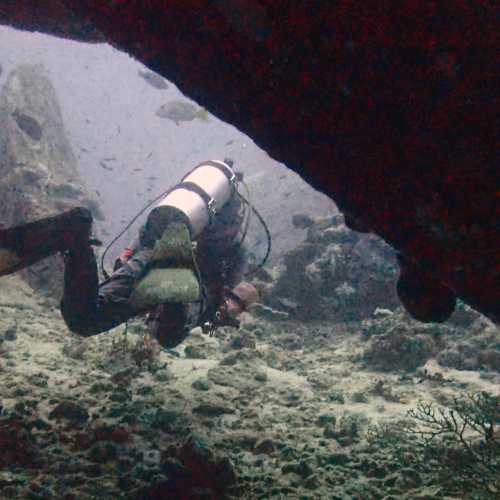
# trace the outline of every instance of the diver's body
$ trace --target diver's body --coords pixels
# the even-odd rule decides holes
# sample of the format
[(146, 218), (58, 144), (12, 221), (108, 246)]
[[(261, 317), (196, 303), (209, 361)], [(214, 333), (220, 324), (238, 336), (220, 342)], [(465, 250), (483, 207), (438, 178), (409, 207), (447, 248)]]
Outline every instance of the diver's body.
[[(241, 203), (234, 195), (232, 200), (225, 205), (213, 224), (208, 225), (197, 238), (196, 259), (204, 289), (203, 311), (185, 304), (175, 303), (164, 303), (148, 311), (137, 310), (129, 299), (137, 284), (150, 270), (154, 244), (161, 234), (149, 226), (149, 219), (140, 229), (138, 238), (124, 250), (112, 275), (102, 283), (98, 283), (97, 266), (93, 250), (87, 237), (87, 244), (81, 244), (65, 252), (64, 290), (61, 306), (63, 318), (71, 331), (82, 336), (92, 336), (115, 327), (135, 316), (148, 312), (147, 324), (159, 342), (166, 347), (172, 347), (183, 340), (189, 328), (212, 320), (217, 313), (225, 315), (228, 322), (247, 306), (239, 302), (231, 290), (242, 281), (245, 262), (245, 252), (238, 238), (242, 222)], [(246, 297), (255, 296), (252, 290), (248, 296), (246, 288), (242, 294)], [(91, 218), (89, 218), (88, 235), (91, 228)]]
[[(96, 259), (92, 246), (96, 241), (91, 238), (92, 217), (88, 209), (79, 207), (58, 215), (1, 232), (0, 274), (8, 274), (58, 252), (63, 253), (65, 266), (63, 297), (61, 301), (62, 315), (70, 331), (82, 336), (92, 336), (113, 328), (133, 317), (148, 313), (148, 325), (159, 342), (168, 348), (181, 342), (190, 327), (208, 322), (213, 325), (215, 318), (219, 324), (233, 324), (236, 316), (257, 299), (257, 292), (252, 285), (242, 282), (245, 257), (239, 236), (243, 223), (242, 204), (236, 193), (235, 174), (226, 163), (214, 161), (199, 165), (152, 210), (132, 247), (125, 250), (120, 259), (120, 264), (109, 278), (99, 285)], [(203, 293), (198, 295), (197, 305), (169, 299), (139, 307), (131, 298), (136, 286), (157, 264), (156, 243), (163, 238), (173, 223), (180, 224), (189, 235), (189, 249), (192, 239), (197, 242), (194, 266), (198, 271), (198, 286)]]
[[(142, 245), (139, 238), (126, 250), (123, 264), (107, 279), (98, 285), (97, 264), (90, 244), (85, 248), (80, 247), (77, 251), (68, 251), (65, 256), (65, 270), (64, 291), (61, 303), (61, 311), (64, 319), (70, 330), (82, 336), (92, 336), (113, 328), (138, 315), (138, 311), (132, 306), (129, 300), (135, 286), (151, 267), (152, 248)], [(206, 293), (203, 313), (196, 322), (200, 324), (214, 316), (227, 298), (226, 293), (242, 281), (245, 261), (243, 246), (231, 242), (228, 246), (224, 241), (215, 244), (201, 237), (198, 242), (197, 251), (197, 262)], [(171, 345), (182, 339), (186, 333), (188, 308), (181, 304), (163, 304), (148, 313), (148, 325), (157, 339), (164, 345)]]

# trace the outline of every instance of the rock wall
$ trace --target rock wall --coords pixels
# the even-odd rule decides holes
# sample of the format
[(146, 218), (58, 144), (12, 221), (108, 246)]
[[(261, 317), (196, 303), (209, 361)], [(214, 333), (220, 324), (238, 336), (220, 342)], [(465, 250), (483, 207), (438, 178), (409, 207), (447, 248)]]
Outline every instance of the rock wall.
[[(89, 207), (97, 218), (102, 218), (98, 205), (87, 193), (77, 172), (77, 162), (65, 132), (59, 105), (47, 72), (40, 65), (20, 65), (9, 75), (0, 95), (0, 115), (2, 122), (0, 133), (0, 218), (5, 227), (13, 226), (44, 217), (81, 205)], [(21, 272), (22, 277), (34, 288), (55, 297), (60, 297), (62, 282), (62, 259), (55, 255)]]
[(307, 227), (307, 238), (295, 250), (288, 252), (274, 271), (274, 281), (270, 284), (260, 284), (264, 303), (273, 308), (287, 312), (291, 318), (306, 320), (321, 320), (344, 321), (357, 320), (370, 317), (377, 308), (395, 309), (399, 304), (396, 292), (396, 283), (398, 271), (395, 255), (392, 249), (380, 239), (372, 235), (365, 235), (349, 230), (344, 223), (342, 215), (313, 219), (306, 216), (296, 215), (293, 219), (295, 225), (302, 228)]

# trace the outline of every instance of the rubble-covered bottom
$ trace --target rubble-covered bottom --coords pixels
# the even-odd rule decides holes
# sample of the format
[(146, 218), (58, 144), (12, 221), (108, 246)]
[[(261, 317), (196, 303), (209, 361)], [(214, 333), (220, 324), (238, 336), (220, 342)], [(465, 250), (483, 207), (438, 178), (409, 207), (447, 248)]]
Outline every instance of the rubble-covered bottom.
[[(417, 409), (448, 408), (468, 394), (498, 394), (499, 373), (487, 370), (465, 371), (440, 367), (431, 355), (440, 337), (431, 332), (418, 331), (416, 346), (406, 344), (402, 352), (414, 349), (419, 361), (406, 354), (408, 365), (403, 367), (402, 356), (377, 354), (380, 342), (371, 338), (399, 329), (388, 324), (390, 313), (368, 323), (331, 324), (285, 321), (273, 322), (246, 315), (241, 330), (224, 329), (213, 339), (196, 330), (176, 351), (162, 351), (146, 336), (141, 321), (131, 323), (125, 335), (123, 327), (90, 339), (80, 339), (68, 334), (57, 310), (50, 307), (11, 277), (0, 284), (10, 299), (0, 301), (0, 451), (0, 498), (21, 499), (217, 499), (226, 498), (305, 499), (498, 498), (498, 475), (488, 475), (488, 470), (498, 471), (498, 456), (485, 455), (481, 450), (495, 451), (495, 437), (467, 441), (470, 449), (462, 449), (450, 438), (445, 456), (435, 440), (435, 447), (421, 447), (421, 435), (411, 433), (411, 421), (420, 418)], [(394, 364), (394, 371), (380, 361), (381, 357)], [(460, 423), (460, 407), (454, 414)]]

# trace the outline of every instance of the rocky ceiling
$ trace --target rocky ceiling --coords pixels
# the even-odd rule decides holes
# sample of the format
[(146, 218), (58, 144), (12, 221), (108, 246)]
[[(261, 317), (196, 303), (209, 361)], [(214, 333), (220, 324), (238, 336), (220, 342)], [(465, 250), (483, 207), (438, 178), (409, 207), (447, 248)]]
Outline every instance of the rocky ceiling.
[(3, 0), (0, 5), (0, 23), (89, 42), (105, 41), (126, 52), (175, 83), (185, 94), (202, 104), (215, 115), (249, 135), (262, 148), (335, 200), (353, 229), (377, 233), (400, 252), (401, 275), (397, 291), (408, 310), (418, 319), (443, 321), (451, 314), (457, 296), (497, 321), (499, 317), (500, 287), (499, 189), (495, 119), (498, 105), (498, 11), (490, 0), (436, 2), (417, 0), (398, 2), (380, 0), (312, 2), (308, 0), (74, 0)]

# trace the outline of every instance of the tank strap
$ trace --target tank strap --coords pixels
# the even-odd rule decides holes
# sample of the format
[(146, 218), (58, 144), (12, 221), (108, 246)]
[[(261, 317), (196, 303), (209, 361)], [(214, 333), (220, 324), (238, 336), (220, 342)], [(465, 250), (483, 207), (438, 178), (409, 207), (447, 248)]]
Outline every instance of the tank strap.
[(216, 168), (224, 174), (228, 180), (233, 192), (237, 189), (237, 177), (232, 169), (222, 161), (211, 160), (207, 160), (199, 164), (195, 167), (183, 177), (183, 179), (190, 175), (197, 168), (201, 166), (210, 166)]
[(208, 214), (211, 222), (213, 218), (217, 213), (216, 208), (215, 201), (208, 193), (195, 183), (191, 182), (182, 182), (175, 187), (180, 188), (188, 190), (193, 192), (200, 196), (204, 202), (207, 208)]
[(223, 162), (210, 160), (202, 163), (202, 165), (208, 165), (218, 169), (220, 171), (227, 177), (229, 182), (233, 189), (236, 189), (237, 178), (233, 170)]

